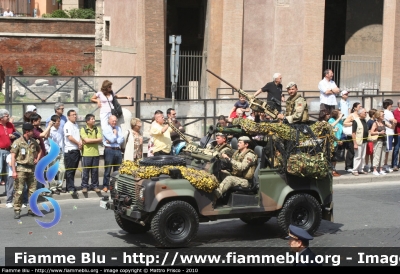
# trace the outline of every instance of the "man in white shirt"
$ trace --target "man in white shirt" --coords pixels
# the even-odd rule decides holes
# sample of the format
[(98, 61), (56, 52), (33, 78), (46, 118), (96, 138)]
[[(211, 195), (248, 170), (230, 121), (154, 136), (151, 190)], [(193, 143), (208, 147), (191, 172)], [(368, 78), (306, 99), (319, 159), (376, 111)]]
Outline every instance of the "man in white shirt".
[(74, 179), (76, 171), (79, 165), (80, 155), (80, 151), (82, 148), (82, 144), (80, 136), (79, 128), (76, 122), (77, 118), (76, 110), (69, 110), (67, 114), (68, 120), (64, 126), (64, 161), (66, 170), (65, 174), (66, 178), (66, 190), (72, 195), (76, 195), (76, 191), (74, 183)]
[[(55, 161), (59, 161), (59, 169), (57, 175), (57, 180), (54, 179), (50, 184), (49, 190), (50, 189), (53, 193), (60, 194), (62, 191), (62, 187), (64, 179), (65, 174), (64, 155), (64, 134), (63, 130), (60, 125), (61, 124), (61, 120), (59, 116), (57, 115), (52, 115), (50, 121), (54, 122), (53, 126), (51, 127), (50, 132), (49, 139), (52, 139), (60, 148), (59, 156), (55, 159)], [(45, 143), (47, 152), (49, 149), (49, 147), (47, 147), (47, 143)]]
[(108, 191), (110, 179), (111, 170), (115, 171), (119, 170), (119, 168), (122, 162), (122, 158), (121, 145), (124, 141), (124, 139), (121, 127), (117, 126), (117, 116), (111, 115), (108, 121), (108, 125), (104, 126), (103, 133), (104, 157), (104, 165), (105, 165), (103, 181), (103, 191), (106, 192)]
[(4, 17), (13, 17), (14, 15), (12, 11), (11, 12), (9, 8), (7, 8), (5, 12), (3, 14)]
[(324, 72), (324, 78), (319, 82), (318, 87), (318, 88), (320, 92), (320, 110), (324, 110), (325, 109), (329, 111), (330, 114), (332, 110), (334, 110), (337, 104), (336, 97), (337, 94), (339, 94), (340, 90), (332, 79), (334, 74), (332, 70), (327, 68)]
[(393, 170), (388, 163), (389, 155), (389, 151), (390, 153), (393, 149), (394, 128), (395, 129), (397, 122), (397, 121), (394, 117), (393, 113), (391, 110), (393, 103), (394, 102), (390, 99), (386, 99), (383, 101), (384, 117), (385, 128), (386, 138), (386, 146), (384, 162), (384, 168), (388, 173), (393, 172)]

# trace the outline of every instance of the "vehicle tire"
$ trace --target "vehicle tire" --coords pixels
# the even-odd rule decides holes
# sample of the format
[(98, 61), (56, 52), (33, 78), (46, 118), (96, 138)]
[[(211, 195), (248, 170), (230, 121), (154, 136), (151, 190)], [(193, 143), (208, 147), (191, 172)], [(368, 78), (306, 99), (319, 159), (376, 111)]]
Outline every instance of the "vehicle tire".
[(145, 224), (147, 225), (143, 226), (132, 221), (125, 219), (118, 214), (116, 213), (114, 213), (115, 217), (115, 219), (120, 228), (127, 232), (131, 234), (138, 234), (145, 233), (150, 230), (150, 224)]
[(239, 219), (249, 225), (261, 225), (267, 222), (272, 218), (270, 217), (257, 217), (253, 218), (247, 217), (243, 217)]
[(177, 156), (167, 155), (159, 155), (161, 156), (156, 156), (144, 158), (140, 161), (140, 165), (145, 166), (154, 166), (161, 167), (167, 165), (172, 165), (176, 166), (177, 165), (182, 166), (186, 166), (186, 162), (185, 159)]
[(182, 247), (187, 246), (190, 241), (196, 237), (199, 226), (199, 219), (196, 211), (189, 203), (182, 201), (173, 201), (166, 204), (159, 209), (153, 218), (151, 224), (151, 230), (156, 241), (163, 247)]
[(311, 235), (315, 233), (319, 227), (322, 219), (322, 214), (321, 207), (316, 199), (312, 196), (308, 194), (295, 194), (288, 199), (284, 204), (278, 215), (277, 220), (280, 228), (283, 234), (288, 234), (289, 225), (293, 225), (301, 228), (307, 231)]

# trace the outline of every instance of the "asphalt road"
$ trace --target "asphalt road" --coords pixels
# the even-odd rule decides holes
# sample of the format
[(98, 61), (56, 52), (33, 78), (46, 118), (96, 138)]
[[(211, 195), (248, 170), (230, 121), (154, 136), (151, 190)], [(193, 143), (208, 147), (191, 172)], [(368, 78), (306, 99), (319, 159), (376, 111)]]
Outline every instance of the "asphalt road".
[[(42, 228), (35, 222), (35, 218), (26, 215), (26, 209), (22, 211), (20, 220), (13, 219), (13, 209), (0, 208), (0, 242), (2, 247), (0, 251), (0, 265), (5, 265), (5, 247), (97, 247), (101, 248), (112, 247), (154, 247), (156, 244), (150, 232), (139, 235), (130, 235), (120, 229), (116, 223), (112, 211), (107, 211), (99, 207), (99, 198), (89, 198), (85, 199), (67, 199), (58, 201), (62, 214), (60, 222), (54, 227), (47, 229)], [(334, 185), (334, 222), (323, 221), (310, 246), (317, 247), (400, 247), (399, 209), (400, 199), (400, 182), (380, 182), (361, 184), (344, 184)], [(277, 218), (273, 218), (262, 226), (248, 226), (238, 219), (226, 220), (201, 224), (196, 238), (190, 245), (194, 247), (287, 247), (287, 240), (282, 239), (278, 229)], [(54, 213), (49, 213), (47, 217), (41, 218), (44, 222), (52, 220)]]

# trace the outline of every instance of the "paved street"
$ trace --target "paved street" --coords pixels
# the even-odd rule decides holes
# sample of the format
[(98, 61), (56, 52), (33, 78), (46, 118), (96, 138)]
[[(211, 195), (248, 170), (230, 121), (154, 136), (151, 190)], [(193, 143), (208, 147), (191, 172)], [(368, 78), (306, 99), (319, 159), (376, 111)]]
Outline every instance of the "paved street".
[[(99, 198), (89, 198), (85, 199), (62, 199), (58, 201), (61, 207), (62, 215), (60, 222), (55, 226), (49, 229), (43, 229), (35, 222), (35, 218), (26, 215), (26, 208), (22, 213), (20, 221), (13, 219), (13, 209), (0, 208), (0, 232), (0, 241), (2, 247), (109, 247), (152, 247), (156, 244), (150, 232), (139, 235), (130, 235), (121, 230), (115, 222), (113, 212), (105, 210), (99, 207)], [(400, 200), (400, 182), (380, 182), (379, 183), (351, 184), (340, 184), (334, 185), (334, 210), (335, 222), (323, 221), (314, 239), (310, 244), (314, 247), (400, 247), (400, 229), (398, 223), (400, 216), (399, 208)], [(286, 247), (288, 242), (279, 236), (277, 218), (273, 218), (262, 226), (250, 226), (237, 219), (205, 223), (201, 224), (196, 238), (190, 245), (196, 247)], [(0, 249), (0, 265), (4, 265), (4, 249)], [(50, 212), (48, 216), (50, 221), (53, 216)]]

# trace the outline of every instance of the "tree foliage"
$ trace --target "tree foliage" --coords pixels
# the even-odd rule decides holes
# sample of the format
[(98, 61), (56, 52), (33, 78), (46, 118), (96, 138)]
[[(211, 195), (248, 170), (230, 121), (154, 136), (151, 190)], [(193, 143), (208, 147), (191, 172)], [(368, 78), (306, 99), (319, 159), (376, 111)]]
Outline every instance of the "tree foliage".
[(95, 19), (95, 11), (92, 9), (73, 9), (69, 10), (56, 10), (54, 11), (50, 14), (43, 14), (42, 17), (45, 18), (61, 18), (80, 19)]

